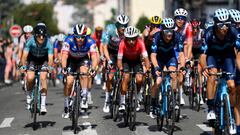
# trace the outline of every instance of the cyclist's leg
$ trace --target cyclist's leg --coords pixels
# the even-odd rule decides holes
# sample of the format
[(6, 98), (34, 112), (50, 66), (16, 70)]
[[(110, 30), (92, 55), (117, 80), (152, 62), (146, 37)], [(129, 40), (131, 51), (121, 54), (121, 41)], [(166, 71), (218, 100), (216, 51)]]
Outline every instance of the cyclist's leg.
[[(209, 76), (207, 80), (207, 100), (208, 98), (207, 102), (208, 108), (207, 120), (212, 120), (216, 119), (216, 116), (214, 110), (214, 101), (216, 89), (216, 76)], [(211, 66), (212, 68), (209, 69), (209, 72), (212, 74), (216, 74), (217, 72), (217, 67), (218, 67), (216, 58), (213, 56), (207, 56), (207, 66)]]
[[(233, 57), (227, 57), (229, 58), (225, 58), (223, 67), (223, 71), (225, 71), (232, 74), (233, 75), (228, 76), (227, 78), (227, 82), (229, 93), (231, 108), (232, 115), (234, 115), (234, 109), (235, 107), (235, 111), (237, 109), (236, 98), (236, 88), (234, 80), (235, 78), (235, 69), (236, 71), (235, 62), (235, 58)], [(237, 112), (235, 112), (236, 116), (237, 114)]]
[(237, 129), (237, 134), (240, 134), (240, 71), (237, 69), (235, 81), (236, 86), (237, 98), (236, 103), (236, 107), (234, 108), (235, 116), (236, 123)]
[[(122, 83), (121, 95), (120, 104), (119, 110), (122, 111), (126, 110), (125, 109), (125, 103), (126, 105), (125, 101), (125, 97), (128, 89), (128, 85), (130, 80), (129, 76), (130, 78), (130, 74), (128, 73), (124, 73)], [(129, 67), (128, 63), (124, 62), (124, 61), (123, 59), (123, 64), (124, 72), (129, 72), (130, 70), (130, 65)]]
[(45, 71), (46, 72), (41, 72), (40, 75), (41, 89), (41, 112), (47, 113), (45, 112), (47, 112), (46, 107), (46, 103), (47, 89), (47, 74), (49, 74)]
[[(106, 86), (105, 95), (105, 100), (103, 110), (106, 114), (107, 113), (110, 111), (109, 104), (110, 99), (110, 95), (112, 91), (112, 83), (114, 76), (115, 71), (116, 73), (116, 67), (114, 66), (113, 69), (110, 70), (107, 76)], [(110, 59), (112, 60), (113, 64), (114, 65), (116, 65), (116, 57), (114, 57), (110, 55)]]
[[(84, 109), (88, 108), (87, 100), (88, 90), (88, 82), (89, 80), (88, 75), (84, 75), (80, 77), (80, 82), (82, 90), (81, 97), (82, 95), (82, 108), (86, 108)], [(83, 58), (80, 63), (80, 69), (79, 67), (80, 73), (82, 73), (87, 74), (89, 69), (90, 63), (89, 59), (87, 58)]]
[(136, 109), (138, 112), (140, 109), (140, 104), (142, 97), (142, 93), (140, 91), (141, 88), (143, 83), (143, 74), (140, 73), (143, 73), (143, 67), (140, 61), (139, 60), (138, 64), (137, 64), (132, 68), (134, 68), (134, 72), (138, 74), (136, 74), (136, 79), (137, 93), (137, 100), (138, 98), (137, 103), (138, 103)]
[[(167, 69), (171, 71), (176, 71), (177, 69), (178, 63), (177, 58), (173, 57), (168, 61), (167, 65)], [(175, 73), (171, 73), (170, 75), (171, 77), (172, 88), (176, 93), (177, 87), (177, 74)]]
[(33, 71), (28, 70), (26, 74), (26, 81), (27, 85), (26, 96), (26, 108), (29, 109), (30, 109), (31, 96), (32, 88), (33, 90), (34, 79), (35, 75)]

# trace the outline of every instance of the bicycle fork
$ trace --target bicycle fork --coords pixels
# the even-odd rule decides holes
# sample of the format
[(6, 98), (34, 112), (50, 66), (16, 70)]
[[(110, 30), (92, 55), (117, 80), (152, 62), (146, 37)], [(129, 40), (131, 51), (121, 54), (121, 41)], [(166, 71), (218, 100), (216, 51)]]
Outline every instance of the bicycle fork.
[[(229, 124), (230, 127), (228, 127), (229, 129), (230, 134), (236, 134), (236, 126), (234, 121), (233, 116), (231, 109), (229, 95), (227, 92), (223, 92), (220, 97), (221, 101), (221, 107), (220, 112), (221, 116), (220, 114), (221, 119), (220, 123), (221, 125), (221, 129), (223, 129), (225, 124), (224, 123), (224, 114), (226, 115), (229, 115), (229, 122), (230, 126)], [(227, 114), (225, 113), (227, 112), (224, 113), (224, 96), (227, 100), (227, 104), (226, 102), (227, 108), (229, 113)]]

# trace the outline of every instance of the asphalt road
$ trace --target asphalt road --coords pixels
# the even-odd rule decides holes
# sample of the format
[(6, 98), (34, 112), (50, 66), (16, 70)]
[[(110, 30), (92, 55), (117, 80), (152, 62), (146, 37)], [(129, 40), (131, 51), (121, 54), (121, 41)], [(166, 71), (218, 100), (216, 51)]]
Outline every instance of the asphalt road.
[[(32, 125), (32, 120), (31, 115), (29, 111), (25, 110), (25, 97), (24, 93), (21, 89), (21, 85), (19, 83), (15, 83), (14, 85), (0, 89), (0, 135), (72, 135), (73, 133), (71, 130), (71, 121), (68, 119), (63, 119), (61, 115), (63, 111), (63, 86), (61, 85), (54, 87), (50, 87), (48, 93), (47, 101), (47, 105), (48, 113), (44, 116), (39, 116), (37, 121), (38, 121), (39, 128), (33, 132)], [(102, 109), (105, 95), (103, 91), (100, 86), (95, 86), (92, 90), (93, 104), (88, 111), (88, 112), (80, 116), (79, 120), (79, 124), (83, 129), (77, 134), (82, 135), (165, 135), (165, 132), (161, 132), (157, 130), (156, 121), (155, 119), (151, 119), (146, 113), (142, 112), (137, 112), (137, 122), (136, 131), (130, 131), (128, 127), (123, 127), (123, 121), (113, 122), (113, 120), (109, 118), (109, 114), (103, 113)], [(182, 119), (176, 125), (174, 133), (176, 135), (207, 135), (212, 134), (211, 130), (212, 129), (206, 126), (206, 107), (205, 105), (202, 107), (200, 113), (189, 109), (186, 96), (185, 98), (186, 105), (182, 107)]]

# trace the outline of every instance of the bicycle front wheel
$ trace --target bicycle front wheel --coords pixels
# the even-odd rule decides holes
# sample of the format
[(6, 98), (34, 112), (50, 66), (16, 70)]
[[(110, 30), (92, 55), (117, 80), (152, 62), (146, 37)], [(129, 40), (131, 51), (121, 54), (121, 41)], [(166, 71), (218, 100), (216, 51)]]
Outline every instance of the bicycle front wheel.
[(38, 93), (39, 95), (38, 91), (38, 87), (35, 87), (34, 90), (34, 96), (33, 101), (34, 99), (32, 106), (33, 112), (32, 110), (33, 116), (33, 129), (36, 130), (37, 126), (37, 120), (38, 106), (38, 95), (39, 97)]
[(74, 99), (74, 105), (73, 103), (74, 107), (73, 105), (72, 116), (72, 128), (74, 132), (74, 134), (77, 134), (78, 130), (78, 122), (79, 110), (80, 106), (79, 108), (80, 104), (80, 88), (79, 86), (75, 86), (75, 89), (76, 95)]
[(166, 112), (168, 112), (166, 116), (167, 122), (168, 135), (172, 135), (174, 130), (175, 124), (175, 118), (176, 114), (175, 110), (176, 102), (174, 92), (172, 88), (171, 87), (171, 86), (168, 87), (167, 102), (167, 107), (168, 111)]
[(130, 110), (129, 114), (130, 112), (130, 118), (129, 116), (130, 121), (130, 125), (129, 126), (130, 130), (134, 131), (135, 129), (136, 116), (136, 112), (137, 100), (137, 90), (136, 89), (133, 91), (131, 91), (130, 107), (129, 111)]
[(116, 83), (114, 89), (113, 94), (112, 105), (111, 109), (112, 107), (112, 112), (111, 110), (112, 113), (113, 121), (117, 121), (117, 120), (119, 113), (118, 108), (119, 110), (120, 95), (121, 85), (120, 81), (119, 83)]

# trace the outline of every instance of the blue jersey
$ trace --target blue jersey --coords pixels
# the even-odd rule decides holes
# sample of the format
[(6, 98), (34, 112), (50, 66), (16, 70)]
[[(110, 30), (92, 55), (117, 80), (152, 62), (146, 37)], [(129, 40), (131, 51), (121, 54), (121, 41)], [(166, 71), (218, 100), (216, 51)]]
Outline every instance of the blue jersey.
[(76, 41), (74, 37), (74, 35), (71, 35), (67, 37), (66, 38), (63, 44), (63, 48), (62, 49), (63, 53), (67, 53), (70, 57), (77, 59), (83, 58), (84, 57), (88, 57), (88, 53), (95, 53), (97, 52), (96, 47), (95, 41), (89, 36), (86, 36), (84, 40), (84, 43), (80, 46), (78, 46)]
[(24, 51), (28, 52), (33, 56), (38, 58), (43, 57), (45, 57), (52, 54), (53, 56), (53, 46), (50, 41), (49, 38), (45, 38), (45, 39), (44, 43), (40, 46), (38, 44), (35, 40), (34, 36), (32, 36), (27, 42), (25, 46)]
[(178, 52), (182, 52), (183, 50), (183, 44), (184, 40), (181, 34), (177, 32), (174, 32), (173, 37), (173, 39), (168, 43), (165, 42), (163, 38), (163, 36), (161, 32), (158, 32), (154, 34), (152, 48), (152, 53), (157, 53), (158, 58), (161, 54), (163, 56), (165, 55), (166, 57), (166, 54), (169, 55), (173, 54), (174, 56), (175, 52), (174, 48), (178, 48), (177, 49)]
[(235, 56), (234, 47), (236, 47), (239, 51), (240, 47), (240, 38), (238, 38), (236, 31), (236, 29), (232, 27), (230, 27), (224, 39), (222, 40), (221, 41), (218, 37), (217, 39), (216, 33), (214, 29), (214, 26), (210, 26), (206, 31), (204, 35), (202, 49), (202, 53), (204, 53), (208, 55), (217, 56), (230, 56), (230, 55), (234, 57)]
[(55, 47), (58, 51), (59, 54), (61, 51), (62, 46), (58, 40), (55, 40), (53, 45), (55, 50)]
[(121, 38), (118, 34), (116, 26), (113, 24), (111, 24), (106, 27), (106, 32), (103, 33), (102, 38), (102, 42), (103, 44), (108, 46), (108, 50), (110, 54), (117, 55), (118, 53), (119, 45), (122, 38), (123, 40), (124, 36), (121, 36)]

